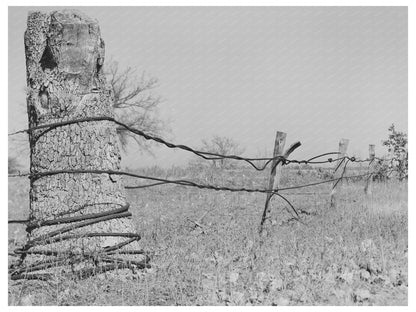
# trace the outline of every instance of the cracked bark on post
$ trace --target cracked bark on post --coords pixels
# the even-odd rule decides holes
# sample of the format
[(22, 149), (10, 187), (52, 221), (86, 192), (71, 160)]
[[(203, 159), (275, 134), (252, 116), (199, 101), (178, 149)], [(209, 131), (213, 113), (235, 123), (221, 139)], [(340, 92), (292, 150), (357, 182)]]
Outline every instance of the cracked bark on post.
[[(104, 42), (101, 38), (98, 22), (77, 11), (65, 10), (48, 13), (32, 12), (28, 15), (27, 26), (24, 39), (25, 43), (28, 93), (27, 104), (29, 127), (86, 117), (114, 116), (112, 92), (106, 83), (102, 68), (104, 60)], [(30, 169), (32, 173), (54, 170), (91, 169), (106, 170), (119, 170), (121, 159), (117, 134), (115, 125), (109, 121), (92, 121), (58, 127), (42, 135), (43, 129), (30, 133)], [(90, 173), (78, 174), (65, 173), (44, 177), (31, 181), (30, 194), (30, 221), (52, 220), (62, 216), (75, 216), (112, 210), (118, 208), (127, 202), (121, 177)], [(54, 250), (64, 254), (89, 253), (96, 252), (107, 246), (113, 246), (129, 239), (121, 237), (85, 237), (81, 238), (32, 247), (31, 251)], [(136, 232), (132, 220), (125, 217), (101, 222), (73, 230), (67, 234), (81, 234), (95, 232)], [(30, 240), (58, 229), (62, 224), (36, 228), (27, 235)], [(52, 256), (28, 254), (22, 261), (28, 265), (40, 260), (44, 261)], [(139, 243), (135, 241), (122, 248), (124, 250), (139, 250)], [(143, 255), (136, 255), (134, 260), (142, 260)], [(85, 267), (89, 261), (85, 260), (81, 266)]]

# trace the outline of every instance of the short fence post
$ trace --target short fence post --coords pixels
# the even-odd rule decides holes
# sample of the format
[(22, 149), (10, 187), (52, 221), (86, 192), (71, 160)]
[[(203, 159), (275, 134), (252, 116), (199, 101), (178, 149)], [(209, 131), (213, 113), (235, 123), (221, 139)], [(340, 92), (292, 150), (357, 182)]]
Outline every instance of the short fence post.
[[(280, 181), (281, 165), (278, 159), (273, 159), (271, 166), (271, 171), (269, 181), (268, 189), (271, 190), (276, 189)], [(285, 144), (286, 138), (286, 133), (278, 131), (277, 130), (276, 134), (274, 150), (273, 157), (282, 156)], [(265, 205), (259, 231), (261, 233), (263, 230), (263, 225), (266, 219), (267, 214), (270, 212), (269, 203), (271, 199), (272, 195), (271, 193), (267, 193)], [(276, 177), (277, 174), (277, 179)]]
[[(341, 178), (343, 172), (342, 168), (339, 168), (345, 160), (346, 152), (348, 147), (349, 141), (348, 139), (341, 139), (339, 142), (339, 153), (337, 157), (340, 159), (336, 162), (335, 167), (337, 170), (334, 175), (334, 178), (338, 178), (337, 179)], [(336, 206), (336, 201), (337, 185), (338, 187), (342, 184), (342, 180), (340, 181), (336, 180), (338, 181), (335, 181), (332, 187), (330, 204), (332, 208)]]
[(369, 175), (366, 181), (365, 187), (364, 190), (365, 194), (370, 195), (372, 194), (372, 177), (374, 167), (375, 151), (375, 146), (374, 144), (370, 144), (369, 147), (369, 162), (370, 160), (369, 167)]

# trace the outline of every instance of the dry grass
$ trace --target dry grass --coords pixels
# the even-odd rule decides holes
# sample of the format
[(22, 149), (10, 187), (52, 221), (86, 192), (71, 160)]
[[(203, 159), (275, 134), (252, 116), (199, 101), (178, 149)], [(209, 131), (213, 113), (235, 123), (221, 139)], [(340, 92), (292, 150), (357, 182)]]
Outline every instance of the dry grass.
[[(292, 221), (282, 202), (276, 199), (272, 201), (272, 224), (268, 225), (267, 236), (259, 239), (257, 229), (265, 199), (265, 195), (206, 191), (176, 186), (162, 186), (129, 192), (128, 197), (138, 230), (143, 236), (143, 248), (152, 254), (152, 269), (133, 277), (111, 273), (81, 281), (63, 280), (49, 284), (42, 282), (9, 282), (9, 304), (14, 305), (28, 301), (34, 305), (407, 305), (408, 230), (407, 203), (407, 183), (375, 184), (372, 197), (365, 197), (361, 181), (342, 186), (335, 209), (329, 207), (329, 184), (313, 189), (321, 195), (289, 195), (290, 199), (302, 212), (302, 219), (307, 225)], [(9, 190), (9, 218), (27, 216), (27, 189), (18, 182), (11, 182), (15, 187)], [(242, 175), (210, 177), (211, 181), (250, 186), (252, 184), (264, 183), (267, 177), (261, 176), (256, 179)], [(287, 185), (314, 179), (314, 175), (291, 171), (284, 174), (282, 184)], [(21, 239), (22, 230), (15, 232), (18, 226), (9, 227), (10, 248)], [(194, 178), (204, 180), (205, 176), (194, 174)], [(195, 226), (195, 221), (203, 227)]]

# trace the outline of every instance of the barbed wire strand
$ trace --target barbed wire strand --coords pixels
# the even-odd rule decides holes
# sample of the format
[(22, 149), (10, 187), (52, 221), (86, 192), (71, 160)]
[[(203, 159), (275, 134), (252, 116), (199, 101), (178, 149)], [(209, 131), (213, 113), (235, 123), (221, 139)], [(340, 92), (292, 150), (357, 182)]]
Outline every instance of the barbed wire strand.
[[(246, 162), (259, 171), (264, 170), (272, 161), (277, 160), (283, 161), (285, 165), (292, 163), (299, 164), (319, 164), (328, 163), (338, 160), (329, 158), (328, 160), (314, 162), (315, 159), (330, 155), (338, 155), (340, 152), (334, 152), (326, 153), (312, 157), (311, 159), (305, 160), (293, 160), (287, 159), (283, 156), (256, 158), (243, 157), (235, 155), (225, 155), (217, 153), (201, 151), (192, 148), (186, 145), (171, 143), (159, 137), (150, 135), (138, 129), (131, 127), (126, 124), (119, 121), (112, 117), (102, 116), (100, 117), (91, 117), (65, 121), (36, 126), (34, 127), (10, 133), (9, 136), (21, 133), (29, 133), (37, 130), (46, 129), (36, 137), (38, 138), (41, 136), (55, 128), (78, 123), (97, 121), (111, 121), (131, 132), (142, 137), (147, 140), (152, 140), (173, 149), (175, 148), (184, 150), (192, 153), (206, 160), (214, 160), (229, 159), (242, 161)], [(256, 161), (267, 161), (262, 166), (258, 166), (252, 162)]]
[[(276, 195), (286, 201), (294, 212), (299, 217), (298, 213), (289, 200), (277, 192), (281, 191), (304, 188), (326, 183), (337, 181), (337, 184), (340, 180), (364, 177), (373, 173), (367, 173), (359, 175), (349, 176), (344, 176), (345, 170), (339, 178), (330, 179), (322, 181), (295, 186), (269, 190), (270, 189), (264, 189), (256, 188), (252, 189), (244, 188), (235, 188), (205, 184), (201, 184), (186, 180), (171, 180), (135, 174), (130, 172), (106, 170), (58, 170), (33, 174), (29, 174), (30, 177), (35, 178), (65, 173), (85, 173), (117, 175), (124, 175), (137, 178), (159, 181), (152, 185), (159, 184), (177, 184), (183, 186), (194, 187), (202, 189), (208, 189), (218, 191), (243, 192), (256, 193), (269, 193), (273, 195)], [(133, 187), (135, 186), (127, 186), (126, 188), (132, 189), (137, 188), (141, 188), (144, 186)], [(348, 163), (347, 161), (344, 170)]]

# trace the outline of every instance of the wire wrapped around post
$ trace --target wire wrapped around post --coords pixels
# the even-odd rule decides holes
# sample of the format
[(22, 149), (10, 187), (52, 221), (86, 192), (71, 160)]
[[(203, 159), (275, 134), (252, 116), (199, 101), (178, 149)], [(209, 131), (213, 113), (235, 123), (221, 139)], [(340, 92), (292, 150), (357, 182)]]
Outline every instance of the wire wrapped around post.
[[(121, 158), (116, 126), (110, 119), (114, 117), (112, 89), (108, 88), (103, 70), (105, 53), (104, 44), (97, 21), (75, 10), (65, 10), (48, 13), (32, 12), (28, 15), (25, 43), (27, 74), (27, 105), (29, 121), (30, 169), (31, 174), (48, 171), (81, 169), (119, 170)], [(112, 177), (108, 174), (82, 173), (68, 173), (30, 178), (30, 212), (27, 224), (28, 242), (14, 253), (20, 257), (10, 269), (11, 278), (44, 279), (49, 276), (64, 275), (84, 276), (120, 267), (133, 269), (147, 267), (149, 258), (142, 252), (139, 242), (140, 236), (136, 231), (129, 211), (123, 182), (120, 176)], [(97, 118), (102, 118), (82, 123), (66, 123), (70, 120)]]

